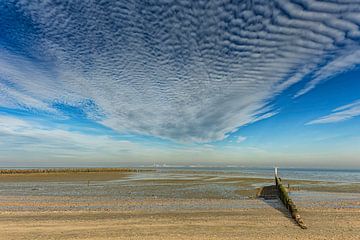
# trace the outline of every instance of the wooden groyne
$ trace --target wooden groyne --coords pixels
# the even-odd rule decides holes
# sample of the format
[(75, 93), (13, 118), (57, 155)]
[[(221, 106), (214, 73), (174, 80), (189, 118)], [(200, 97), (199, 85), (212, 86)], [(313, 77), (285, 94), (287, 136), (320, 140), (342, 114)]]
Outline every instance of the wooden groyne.
[(275, 180), (277, 191), (282, 202), (289, 211), (292, 217), (296, 222), (302, 229), (307, 229), (307, 227), (303, 221), (300, 215), (296, 206), (293, 201), (289, 196), (288, 191), (284, 185), (282, 184), (281, 180), (277, 175), (277, 168), (275, 171)]

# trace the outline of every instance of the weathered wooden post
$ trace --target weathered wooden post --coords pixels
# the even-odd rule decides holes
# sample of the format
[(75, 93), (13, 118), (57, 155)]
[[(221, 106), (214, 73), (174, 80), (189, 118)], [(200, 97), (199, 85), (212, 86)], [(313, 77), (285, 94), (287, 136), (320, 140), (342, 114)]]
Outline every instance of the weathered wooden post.
[(303, 221), (298, 211), (296, 206), (290, 197), (289, 198), (288, 192), (285, 186), (283, 186), (283, 185), (280, 178), (278, 176), (278, 170), (276, 166), (275, 169), (275, 183), (278, 190), (279, 197), (282, 202), (289, 211), (292, 217), (302, 229), (306, 229), (307, 227)]

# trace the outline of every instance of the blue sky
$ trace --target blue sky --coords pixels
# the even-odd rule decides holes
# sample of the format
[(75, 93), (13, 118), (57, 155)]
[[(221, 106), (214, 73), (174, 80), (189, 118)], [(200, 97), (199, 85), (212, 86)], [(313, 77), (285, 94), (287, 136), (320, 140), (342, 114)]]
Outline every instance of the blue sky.
[(296, 0), (256, 1), (105, 1), (97, 2), (75, 1), (0, 1), (0, 166), (10, 166), (140, 164), (164, 163), (169, 164), (215, 164), (255, 166), (360, 167), (360, 45), (360, 2)]

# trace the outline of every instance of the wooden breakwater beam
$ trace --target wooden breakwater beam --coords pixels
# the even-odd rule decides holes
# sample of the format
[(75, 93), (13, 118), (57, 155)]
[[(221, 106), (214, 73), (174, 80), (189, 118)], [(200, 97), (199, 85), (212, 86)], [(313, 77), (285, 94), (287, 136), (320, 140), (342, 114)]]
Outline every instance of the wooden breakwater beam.
[(275, 179), (276, 187), (278, 190), (279, 197), (282, 202), (289, 211), (292, 217), (299, 226), (303, 229), (307, 229), (307, 227), (306, 225), (302, 219), (298, 211), (296, 206), (292, 200), (289, 196), (288, 191), (281, 181), (281, 178), (278, 177), (277, 168), (276, 166), (275, 168)]

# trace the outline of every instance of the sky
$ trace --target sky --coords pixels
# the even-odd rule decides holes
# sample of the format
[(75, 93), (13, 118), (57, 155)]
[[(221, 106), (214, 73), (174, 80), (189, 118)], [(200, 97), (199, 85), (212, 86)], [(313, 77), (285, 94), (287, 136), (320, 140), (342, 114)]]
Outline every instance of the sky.
[(0, 166), (13, 167), (54, 166), (99, 166), (135, 164), (264, 166), (360, 168), (360, 0), (326, 1), (304, 0), (249, 0), (245, 1), (217, 0), (196, 1), (190, 0), (73, 1), (37, 0), (0, 0)]

